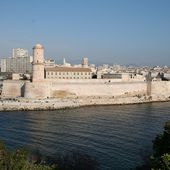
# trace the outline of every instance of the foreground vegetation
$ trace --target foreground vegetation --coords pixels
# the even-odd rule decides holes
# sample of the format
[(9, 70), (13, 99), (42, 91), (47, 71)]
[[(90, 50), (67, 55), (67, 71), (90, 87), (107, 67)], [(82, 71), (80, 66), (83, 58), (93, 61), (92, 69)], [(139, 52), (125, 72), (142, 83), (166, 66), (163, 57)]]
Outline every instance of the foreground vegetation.
[(29, 157), (28, 151), (24, 149), (18, 149), (15, 151), (8, 151), (6, 147), (3, 143), (0, 143), (0, 170), (51, 170), (56, 169), (58, 168), (54, 166), (42, 165), (40, 164), (37, 159), (31, 158), (31, 156)]
[(14, 151), (9, 151), (3, 143), (0, 143), (0, 170), (96, 170), (98, 169), (98, 165), (97, 161), (86, 154), (82, 154), (78, 152), (72, 152), (68, 154), (64, 155), (61, 155), (57, 157), (52, 159), (48, 157), (47, 161), (43, 160), (40, 154), (36, 153), (37, 154), (30, 153), (25, 149), (18, 149)]
[(153, 142), (153, 154), (147, 159), (146, 163), (142, 167), (138, 167), (137, 169), (148, 170), (146, 169), (157, 170), (170, 170), (170, 121), (169, 121), (165, 123), (164, 130), (163, 134), (157, 135), (157, 136)]

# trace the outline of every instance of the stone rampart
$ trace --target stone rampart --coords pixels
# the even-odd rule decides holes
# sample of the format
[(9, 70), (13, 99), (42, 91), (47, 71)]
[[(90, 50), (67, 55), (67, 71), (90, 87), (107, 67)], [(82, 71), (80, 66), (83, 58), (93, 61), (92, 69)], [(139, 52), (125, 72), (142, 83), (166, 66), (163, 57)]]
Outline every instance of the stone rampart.
[(29, 82), (25, 83), (25, 90), (24, 97), (27, 98), (42, 99), (51, 97), (50, 96), (50, 90), (51, 86), (49, 85), (52, 83), (46, 82), (40, 81), (42, 82), (35, 82), (33, 83)]
[[(65, 98), (88, 97), (94, 97), (92, 96), (103, 97), (107, 96), (110, 97), (137, 97), (146, 96), (147, 94), (147, 82), (114, 82), (107, 80), (95, 80), (91, 79), (93, 80), (62, 80), (48, 81), (46, 80), (38, 82), (29, 82), (9, 80), (3, 82), (2, 97), (11, 98), (19, 97), (21, 96), (27, 98), (39, 99), (50, 98)], [(152, 96), (154, 100), (159, 100), (162, 98), (170, 98), (170, 81), (160, 81), (156, 82), (151, 82), (151, 91), (150, 95)]]
[(51, 97), (59, 97), (59, 91), (61, 91), (65, 97), (74, 96), (129, 96), (142, 95), (146, 95), (147, 87), (146, 82), (127, 83), (113, 82), (96, 82), (90, 81), (92, 82), (75, 82), (77, 83), (71, 82), (67, 83), (63, 82), (52, 82), (51, 85)]
[(163, 97), (167, 97), (165, 98), (169, 97), (170, 99), (170, 81), (154, 81), (156, 82), (152, 82), (151, 89), (151, 95), (154, 97), (160, 98)]
[(7, 80), (3, 81), (3, 84), (1, 97), (4, 98), (14, 98), (24, 96), (25, 87), (24, 84), (25, 82), (24, 81), (12, 80)]

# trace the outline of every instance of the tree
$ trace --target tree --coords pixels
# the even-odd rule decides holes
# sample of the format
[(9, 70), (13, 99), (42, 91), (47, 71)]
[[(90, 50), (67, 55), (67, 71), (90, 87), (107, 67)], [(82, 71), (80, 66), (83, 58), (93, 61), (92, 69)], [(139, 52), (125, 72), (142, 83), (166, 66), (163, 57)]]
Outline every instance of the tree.
[(170, 170), (170, 121), (168, 121), (165, 123), (164, 130), (163, 134), (161, 134), (157, 135), (155, 139), (153, 141), (153, 153), (147, 160), (146, 158), (145, 164), (141, 166), (136, 168), (136, 169), (141, 170)]
[(159, 157), (166, 153), (170, 154), (170, 121), (169, 121), (165, 123), (164, 129), (164, 133), (157, 136), (153, 142), (153, 145), (154, 157)]
[(161, 169), (163, 169), (170, 170), (170, 154), (163, 154), (165, 155), (161, 156)]

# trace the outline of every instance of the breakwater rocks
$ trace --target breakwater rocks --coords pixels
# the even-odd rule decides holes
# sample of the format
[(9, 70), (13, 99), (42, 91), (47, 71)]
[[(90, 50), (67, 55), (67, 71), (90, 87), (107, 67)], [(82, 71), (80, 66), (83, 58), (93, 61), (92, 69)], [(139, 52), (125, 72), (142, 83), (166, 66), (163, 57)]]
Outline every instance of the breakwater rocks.
[(23, 111), (32, 110), (50, 110), (63, 109), (68, 108), (79, 107), (79, 105), (76, 101), (72, 100), (64, 99), (54, 99), (38, 100), (26, 99), (22, 98), (18, 98), (16, 99), (10, 99), (1, 100), (0, 103), (0, 111), (8, 111), (25, 110)]
[(45, 99), (37, 100), (23, 98), (7, 99), (1, 99), (0, 102), (0, 111), (13, 111), (22, 110), (26, 111), (31, 110), (52, 110), (61, 109), (74, 108), (82, 106), (97, 105), (112, 105), (133, 104), (144, 103), (153, 102), (157, 102), (170, 101), (170, 97), (160, 96), (141, 96), (137, 95), (132, 97), (122, 96), (115, 96), (117, 97), (111, 96), (88, 96), (71, 98)]

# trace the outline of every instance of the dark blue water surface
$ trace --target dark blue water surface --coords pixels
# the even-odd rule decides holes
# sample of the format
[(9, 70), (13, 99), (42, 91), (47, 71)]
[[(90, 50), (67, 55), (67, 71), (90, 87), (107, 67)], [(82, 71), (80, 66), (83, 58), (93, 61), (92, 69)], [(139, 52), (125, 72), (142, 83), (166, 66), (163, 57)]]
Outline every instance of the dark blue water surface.
[(55, 157), (59, 153), (68, 153), (74, 150), (78, 150), (79, 152), (86, 153), (95, 158), (100, 164), (101, 169), (133, 169), (137, 166), (142, 164), (144, 156), (151, 152), (152, 148), (152, 141), (158, 133), (162, 133), (165, 121), (170, 120), (170, 102), (164, 103), (156, 103), (133, 105), (111, 106), (101, 106), (85, 107), (74, 109), (50, 111), (30, 111), (8, 112), (0, 112), (0, 139), (6, 142), (7, 146), (11, 148), (26, 146), (32, 149), (37, 149), (49, 156)]

